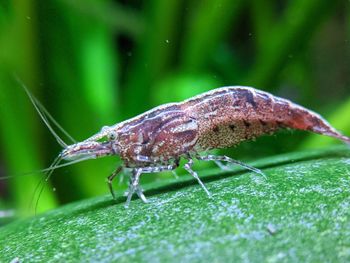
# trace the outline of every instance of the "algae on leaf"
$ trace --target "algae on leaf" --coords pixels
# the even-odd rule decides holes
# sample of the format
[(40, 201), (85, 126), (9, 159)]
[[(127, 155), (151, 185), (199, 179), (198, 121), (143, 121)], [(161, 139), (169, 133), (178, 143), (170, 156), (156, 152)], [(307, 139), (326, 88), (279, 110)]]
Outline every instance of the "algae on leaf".
[(210, 199), (191, 177), (183, 177), (177, 181), (168, 182), (162, 185), (149, 185), (146, 191), (150, 204), (145, 204), (135, 198), (127, 210), (124, 206), (125, 198), (120, 197), (115, 204), (109, 195), (94, 198), (71, 204), (32, 218), (15, 222), (0, 229), (0, 261), (9, 261), (17, 257), (21, 261), (81, 261), (124, 262), (132, 260), (142, 262), (197, 262), (228, 262), (246, 261), (253, 262), (345, 262), (350, 260), (350, 149), (339, 147), (324, 151), (294, 153), (260, 161), (255, 164), (267, 174), (267, 180), (253, 173), (237, 171), (227, 172), (216, 170), (207, 171), (201, 176), (214, 197)]

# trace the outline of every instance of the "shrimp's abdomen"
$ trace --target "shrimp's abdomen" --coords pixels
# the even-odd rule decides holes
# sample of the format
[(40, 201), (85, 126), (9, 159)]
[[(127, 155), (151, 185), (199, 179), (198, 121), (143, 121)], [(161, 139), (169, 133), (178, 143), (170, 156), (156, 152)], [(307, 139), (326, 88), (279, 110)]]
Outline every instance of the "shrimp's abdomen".
[(198, 150), (206, 150), (216, 148), (224, 148), (236, 145), (243, 141), (255, 138), (264, 134), (270, 134), (282, 128), (289, 128), (299, 130), (306, 130), (340, 139), (348, 143), (350, 142), (350, 138), (343, 135), (338, 132), (319, 115), (288, 100), (277, 97), (265, 92), (251, 88), (238, 86), (240, 87), (226, 87), (205, 93), (183, 102), (181, 106), (190, 116), (198, 120), (199, 128), (199, 138), (196, 146)]

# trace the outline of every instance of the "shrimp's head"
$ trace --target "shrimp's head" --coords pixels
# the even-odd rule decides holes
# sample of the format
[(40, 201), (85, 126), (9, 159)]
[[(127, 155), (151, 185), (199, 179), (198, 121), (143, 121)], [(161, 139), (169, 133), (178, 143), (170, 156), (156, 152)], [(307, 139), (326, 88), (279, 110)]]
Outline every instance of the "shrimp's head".
[(108, 127), (104, 127), (100, 132), (92, 136), (84, 141), (68, 146), (62, 151), (61, 155), (62, 159), (67, 160), (93, 159), (105, 156), (112, 155), (118, 155), (120, 151), (119, 150), (119, 146), (117, 140), (117, 132), (113, 129)]

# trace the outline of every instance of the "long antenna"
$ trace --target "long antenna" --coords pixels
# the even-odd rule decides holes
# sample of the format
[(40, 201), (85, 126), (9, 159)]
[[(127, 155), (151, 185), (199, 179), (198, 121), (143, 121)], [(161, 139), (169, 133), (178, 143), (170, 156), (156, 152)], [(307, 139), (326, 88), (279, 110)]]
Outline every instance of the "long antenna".
[(25, 91), (33, 105), (42, 120), (48, 128), (52, 134), (55, 138), (58, 143), (64, 148), (65, 148), (68, 146), (57, 134), (51, 126), (48, 121), (44, 115), (40, 110), (38, 105), (36, 103), (37, 99), (32, 95), (22, 81), (15, 75), (15, 78)]
[[(38, 197), (35, 203), (34, 211), (36, 215), (37, 213), (37, 209), (40, 197), (44, 188), (46, 182), (48, 181), (54, 170), (55, 169), (51, 169), (45, 172), (45, 177), (41, 178), (39, 182), (37, 184), (33, 193), (29, 206), (31, 208), (36, 194), (40, 186), (40, 189)], [(50, 166), (49, 168), (51, 168), (59, 164), (60, 161), (62, 160), (61, 155), (58, 155), (54, 160)]]
[(52, 122), (71, 142), (76, 143), (78, 142), (61, 126), (48, 111), (41, 103), (36, 97), (34, 97), (32, 98), (36, 101), (35, 102), (41, 110)]
[(58, 164), (51, 165), (50, 167), (39, 170), (34, 171), (25, 173), (8, 176), (6, 176), (0, 177), (0, 181), (18, 177), (21, 176), (29, 176), (38, 173), (46, 172), (71, 165), (77, 163), (87, 160), (91, 159), (91, 157), (84, 157), (82, 158), (58, 165)]

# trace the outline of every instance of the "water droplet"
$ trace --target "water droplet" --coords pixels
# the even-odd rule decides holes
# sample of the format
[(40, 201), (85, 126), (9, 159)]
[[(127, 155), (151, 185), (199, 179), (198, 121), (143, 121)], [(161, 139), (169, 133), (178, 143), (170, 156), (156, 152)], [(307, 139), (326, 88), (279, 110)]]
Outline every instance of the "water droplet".
[(164, 41), (167, 43), (171, 43), (170, 42), (168, 39)]

